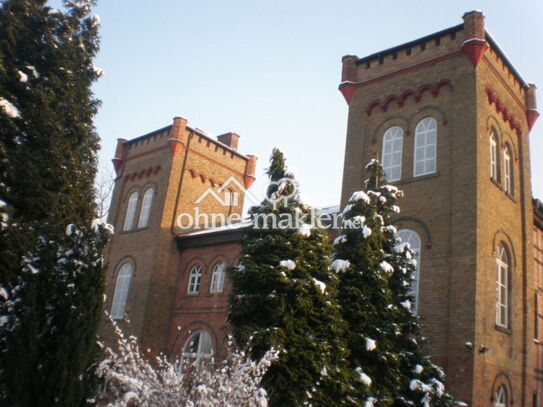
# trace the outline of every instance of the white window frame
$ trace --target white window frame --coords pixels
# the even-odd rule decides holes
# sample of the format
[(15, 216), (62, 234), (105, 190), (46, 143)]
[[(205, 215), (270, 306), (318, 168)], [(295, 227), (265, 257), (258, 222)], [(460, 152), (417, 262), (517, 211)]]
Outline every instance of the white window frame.
[(220, 262), (215, 265), (213, 270), (212, 277), (210, 288), (210, 293), (218, 293), (223, 292), (224, 288), (225, 274), (225, 267), (226, 267), (224, 262)]
[[(383, 168), (385, 172), (387, 181), (390, 182), (398, 181), (401, 179), (403, 146), (403, 131), (401, 127), (397, 126), (394, 126), (387, 129), (383, 137), (382, 148), (382, 160)], [(395, 161), (399, 161), (400, 163), (394, 164)], [(396, 146), (399, 144), (399, 147)], [(399, 143), (397, 143), (398, 139)]]
[(420, 237), (418, 233), (411, 229), (402, 229), (397, 232), (396, 237), (409, 244), (410, 249), (414, 252), (414, 258), (417, 263), (415, 270), (414, 278), (411, 283), (411, 287), (409, 293), (413, 297), (414, 301), (411, 309), (415, 315), (418, 311), (419, 298), (420, 284), (420, 272), (421, 250), (421, 241)]
[(129, 197), (127, 207), (125, 219), (123, 227), (123, 231), (128, 231), (132, 230), (134, 223), (137, 205), (138, 204), (139, 196), (138, 192), (133, 192)]
[[(187, 360), (196, 362), (197, 363), (203, 360), (210, 360), (212, 356), (213, 352), (213, 343), (212, 339), (210, 335), (207, 331), (203, 330), (198, 330), (190, 335), (183, 347), (183, 351), (182, 355), (183, 361)], [(194, 340), (199, 341), (196, 345), (196, 352), (193, 352), (193, 349), (187, 349), (192, 345)]]
[(503, 156), (504, 168), (504, 189), (506, 193), (512, 194), (512, 165), (510, 148), (506, 145), (503, 152), (504, 158)]
[(498, 181), (498, 176), (497, 153), (497, 139), (495, 134), (493, 130), (489, 139), (490, 155), (490, 176), (492, 180)]
[(507, 407), (507, 391), (504, 385), (501, 385), (498, 389), (495, 394), (495, 398), (494, 407)]
[(196, 264), (192, 266), (191, 271), (189, 277), (189, 282), (187, 292), (189, 294), (198, 294), (200, 289), (202, 272), (202, 267), (200, 264)]
[(148, 188), (145, 192), (143, 196), (139, 219), (138, 224), (138, 228), (144, 228), (148, 226), (148, 222), (154, 194), (153, 188)]
[[(432, 117), (426, 117), (417, 124), (415, 132), (414, 155), (413, 175), (416, 177), (435, 173), (437, 170), (437, 121)], [(423, 171), (417, 171), (417, 164), (422, 163)], [(428, 158), (428, 149), (433, 150), (433, 157)], [(429, 143), (427, 138), (433, 135), (434, 141), (433, 143)], [(433, 164), (433, 170), (431, 168)]]
[(133, 275), (133, 265), (130, 263), (124, 263), (121, 267), (117, 276), (114, 294), (110, 314), (112, 319), (116, 320), (123, 319), (124, 317), (128, 296)]
[(509, 277), (510, 263), (511, 263), (508, 252), (504, 244), (499, 244), (497, 248), (496, 259), (496, 325), (507, 328), (509, 323)]

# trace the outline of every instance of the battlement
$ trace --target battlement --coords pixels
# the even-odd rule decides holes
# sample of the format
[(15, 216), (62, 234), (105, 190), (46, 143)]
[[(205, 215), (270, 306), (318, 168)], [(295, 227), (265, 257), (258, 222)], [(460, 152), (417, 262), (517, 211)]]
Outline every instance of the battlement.
[(360, 58), (355, 55), (347, 55), (342, 58), (342, 81), (339, 87), (348, 104), (357, 88), (368, 85), (377, 81), (426, 67), (455, 57), (466, 56), (476, 68), (483, 58), (504, 78), (515, 92), (520, 101), (524, 104), (525, 92), (530, 86), (522, 77), (491, 35), (485, 28), (483, 12), (477, 11), (471, 11), (464, 14), (463, 23), (397, 46)]

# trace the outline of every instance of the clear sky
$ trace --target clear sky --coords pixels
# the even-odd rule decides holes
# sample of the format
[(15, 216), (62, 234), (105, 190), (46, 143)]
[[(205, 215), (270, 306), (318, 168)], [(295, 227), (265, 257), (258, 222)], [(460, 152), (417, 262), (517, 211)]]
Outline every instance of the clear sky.
[[(196, 1), (164, 0), (145, 1), (131, 0), (101, 0), (96, 9), (101, 18), (101, 51), (95, 64), (106, 71), (106, 76), (95, 85), (95, 94), (104, 102), (95, 123), (102, 139), (101, 166), (110, 168), (117, 137), (129, 139), (170, 124), (174, 115), (188, 118), (190, 125), (206, 130), (211, 136), (233, 131), (241, 135), (239, 151), (258, 156), (257, 181), (252, 188), (254, 193), (261, 195), (265, 185), (264, 171), (272, 148), (277, 146), (285, 152), (289, 165), (296, 170), (306, 202), (315, 206), (338, 205), (340, 195), (347, 116), (347, 106), (337, 87), (340, 81), (341, 57), (346, 54), (367, 55), (460, 23), (463, 12), (475, 9), (484, 10), (486, 26), (526, 81), (539, 85), (538, 97), (543, 114), (543, 0), (497, 1), (386, 1), (200, 0)], [(543, 199), (543, 116), (531, 132), (533, 189), (536, 196)]]

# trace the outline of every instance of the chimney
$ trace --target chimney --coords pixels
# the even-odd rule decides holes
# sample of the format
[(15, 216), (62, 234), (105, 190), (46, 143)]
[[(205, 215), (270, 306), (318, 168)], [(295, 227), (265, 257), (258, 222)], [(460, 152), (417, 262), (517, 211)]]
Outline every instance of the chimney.
[(237, 151), (240, 136), (238, 134), (231, 132), (217, 136), (217, 140), (220, 142), (228, 146), (232, 149)]

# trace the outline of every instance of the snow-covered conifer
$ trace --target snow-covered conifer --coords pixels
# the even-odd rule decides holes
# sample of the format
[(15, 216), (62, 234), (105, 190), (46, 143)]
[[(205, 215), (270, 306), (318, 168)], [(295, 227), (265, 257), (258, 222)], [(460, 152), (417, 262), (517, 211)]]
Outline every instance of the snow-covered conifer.
[[(252, 337), (253, 357), (259, 359), (271, 346), (281, 351), (279, 359), (273, 363), (263, 382), (269, 395), (270, 407), (352, 405), (347, 396), (350, 392), (348, 376), (350, 372), (346, 368), (346, 347), (343, 341), (344, 327), (335, 298), (338, 277), (330, 269), (330, 258), (331, 248), (326, 235), (321, 229), (310, 227), (310, 208), (300, 201), (295, 180), (291, 172), (287, 171), (283, 153), (275, 148), (272, 155), (268, 172), (270, 179), (267, 196), (260, 206), (254, 207), (250, 210), (253, 227), (242, 242), (241, 267), (231, 269), (230, 274), (233, 284), (228, 318), (234, 335), (239, 344), (246, 344)], [(297, 218), (301, 219), (301, 225), (279, 225), (278, 219)]]

